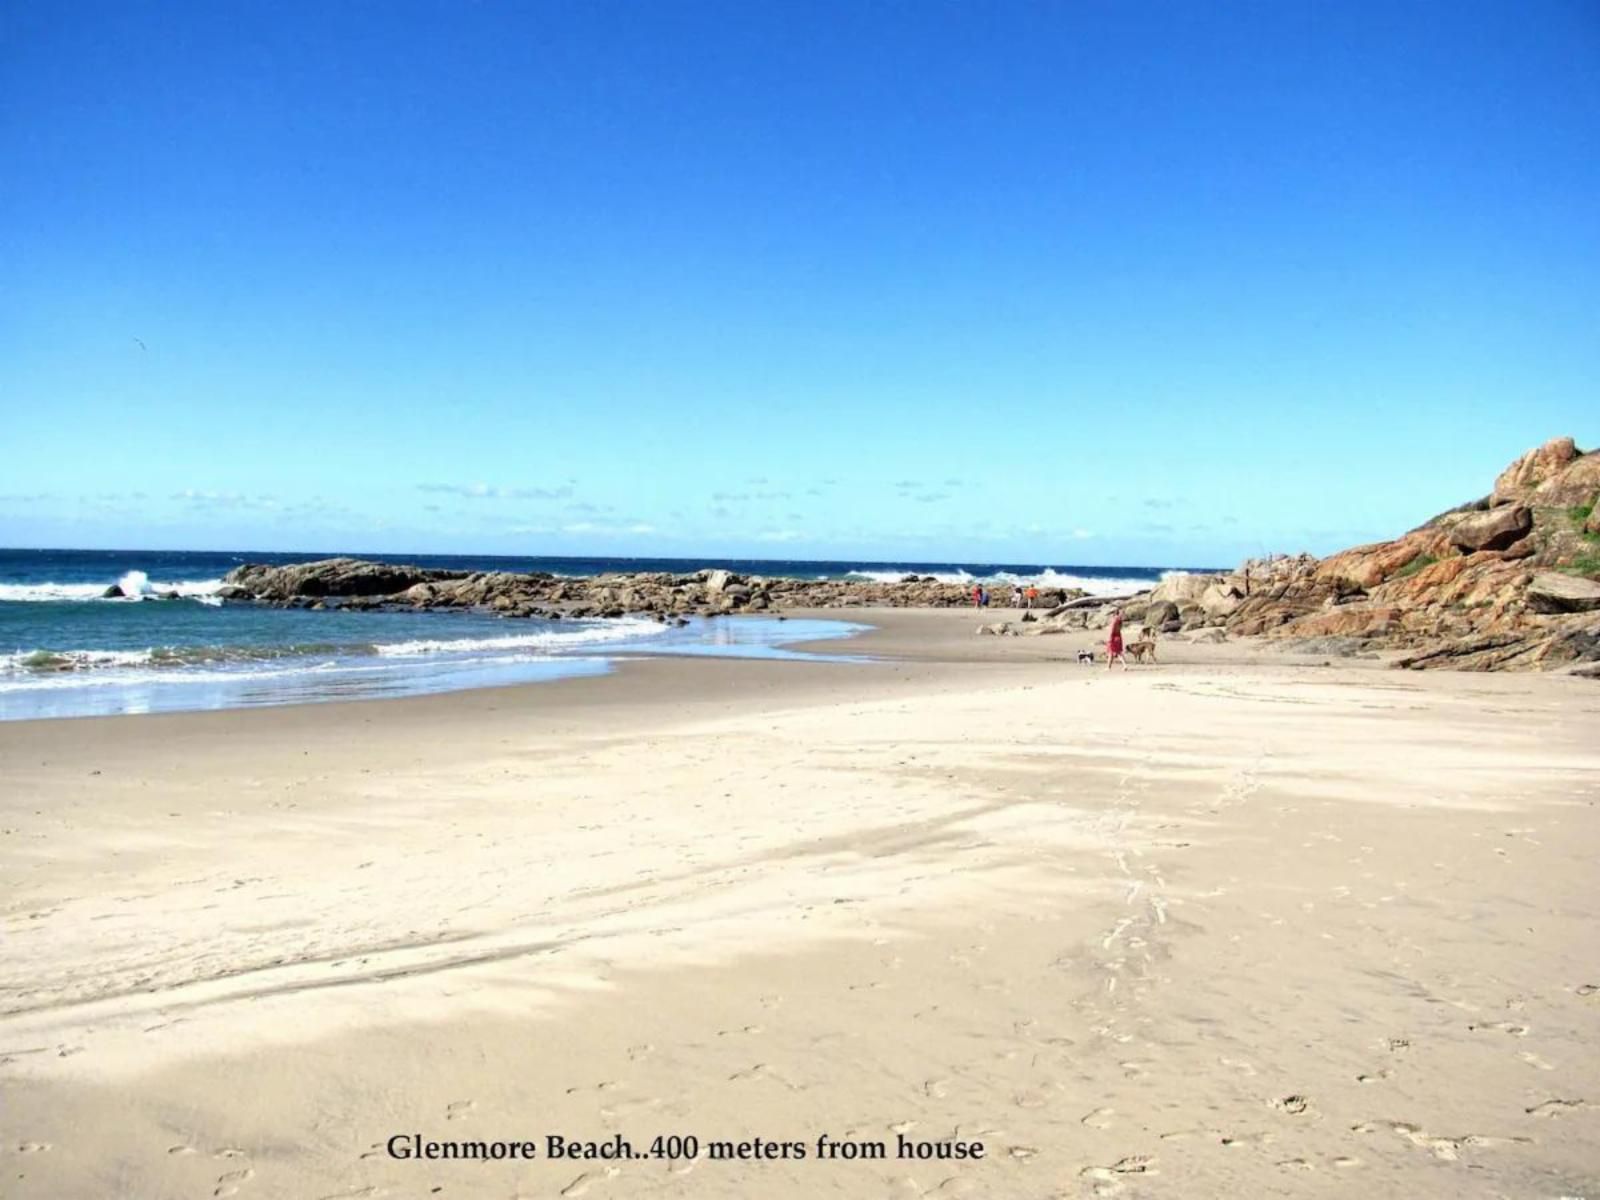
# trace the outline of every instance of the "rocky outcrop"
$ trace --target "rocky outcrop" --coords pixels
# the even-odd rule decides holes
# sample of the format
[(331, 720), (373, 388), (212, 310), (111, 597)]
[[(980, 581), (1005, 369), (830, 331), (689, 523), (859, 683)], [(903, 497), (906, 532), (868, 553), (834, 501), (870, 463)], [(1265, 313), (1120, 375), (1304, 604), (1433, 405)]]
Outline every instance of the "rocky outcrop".
[[(667, 573), (606, 574), (587, 578), (556, 577), (547, 573), (459, 572), (342, 558), (281, 566), (249, 564), (229, 572), (218, 594), (225, 599), (286, 606), (358, 609), (479, 609), (514, 617), (617, 617), (630, 614), (672, 617), (799, 608), (906, 607), (970, 607), (970, 584), (942, 583), (928, 575), (891, 583), (859, 580), (802, 580), (741, 575), (721, 567), (678, 576)], [(1054, 606), (1085, 594), (1075, 589), (1040, 589), (1039, 607)]]
[(224, 577), (224, 598), (248, 598), (266, 601), (286, 601), (303, 598), (390, 596), (420, 584), (461, 580), (467, 572), (434, 570), (342, 557), (282, 566), (247, 564), (233, 570)]
[(1449, 541), (1457, 549), (1467, 553), (1483, 550), (1503, 550), (1525, 537), (1531, 531), (1533, 523), (1532, 510), (1523, 503), (1502, 506), (1481, 514), (1468, 517), (1454, 524), (1449, 531)]
[(1600, 610), (1600, 580), (1555, 573), (1543, 573), (1534, 577), (1527, 587), (1526, 596), (1529, 605), (1534, 612), (1545, 613), (1590, 612)]
[(1507, 467), (1497, 478), (1490, 498), (1493, 505), (1528, 499), (1536, 489), (1564, 472), (1580, 455), (1572, 438), (1563, 437), (1554, 439), (1524, 454)]
[[(1600, 452), (1583, 453), (1566, 437), (1525, 453), (1501, 473), (1490, 496), (1453, 508), (1395, 539), (1351, 548), (1324, 558), (1276, 556), (1248, 561), (1234, 572), (1211, 575), (1169, 575), (1155, 590), (1121, 601), (1125, 619), (1172, 627), (1174, 606), (1181, 631), (1220, 630), (1231, 636), (1262, 636), (1289, 648), (1368, 656), (1392, 653), (1398, 665), (1422, 669), (1445, 667), (1476, 670), (1569, 669), (1581, 675), (1600, 662), (1600, 530), (1593, 507), (1600, 496)], [(1045, 623), (1061, 628), (1096, 628), (1104, 622), (1103, 609), (1069, 608), (1050, 614)]]

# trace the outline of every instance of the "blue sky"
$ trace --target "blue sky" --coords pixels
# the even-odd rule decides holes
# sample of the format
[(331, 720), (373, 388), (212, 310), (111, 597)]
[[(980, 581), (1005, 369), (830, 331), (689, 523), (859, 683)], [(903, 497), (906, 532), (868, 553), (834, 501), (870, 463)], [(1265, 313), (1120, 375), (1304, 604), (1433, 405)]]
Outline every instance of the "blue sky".
[(7, 452), (0, 484), (0, 544), (985, 560), (1060, 563), (1224, 563), (1267, 550), (1326, 550), (1391, 534), (1486, 489), (1506, 460), (1554, 434), (1600, 443), (1600, 12), (1589, 0), (1506, 3), (761, 2), (697, 3), (12, 3), (0, 10), (0, 403)]

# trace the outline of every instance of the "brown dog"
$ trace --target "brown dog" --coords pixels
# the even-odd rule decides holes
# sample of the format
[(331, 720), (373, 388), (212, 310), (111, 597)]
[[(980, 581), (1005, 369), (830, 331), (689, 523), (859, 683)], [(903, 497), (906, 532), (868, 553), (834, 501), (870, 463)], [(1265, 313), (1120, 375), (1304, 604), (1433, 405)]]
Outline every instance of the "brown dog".
[(1157, 630), (1149, 625), (1143, 625), (1139, 632), (1139, 640), (1154, 643), (1157, 638)]
[(1126, 652), (1135, 662), (1143, 663), (1147, 660), (1152, 663), (1156, 663), (1156, 643), (1152, 640), (1140, 640), (1127, 645)]

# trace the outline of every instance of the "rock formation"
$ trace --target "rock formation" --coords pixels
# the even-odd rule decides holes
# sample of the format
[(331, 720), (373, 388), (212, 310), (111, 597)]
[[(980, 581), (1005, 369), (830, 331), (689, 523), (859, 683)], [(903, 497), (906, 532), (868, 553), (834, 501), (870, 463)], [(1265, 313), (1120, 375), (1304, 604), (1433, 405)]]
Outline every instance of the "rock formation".
[[(1228, 636), (1259, 636), (1320, 653), (1359, 654), (1394, 652), (1396, 665), (1420, 668), (1451, 667), (1481, 670), (1566, 668), (1600, 677), (1600, 531), (1594, 516), (1600, 494), (1600, 451), (1581, 453), (1570, 438), (1560, 438), (1526, 453), (1502, 472), (1488, 497), (1457, 507), (1390, 541), (1356, 547), (1319, 560), (1307, 555), (1251, 560), (1230, 574), (1172, 574), (1153, 590), (1122, 602), (1126, 621), (1157, 625), (1166, 632), (1221, 630)], [(1104, 622), (1104, 611), (1083, 607), (1052, 615), (1046, 623), (1062, 627), (1094, 627)]]
[[(584, 578), (558, 577), (546, 573), (460, 572), (339, 558), (281, 566), (247, 564), (229, 572), (219, 593), (225, 600), (258, 602), (287, 607), (366, 609), (482, 609), (513, 617), (616, 617), (632, 614), (662, 618), (799, 608), (902, 607), (970, 607), (970, 584), (942, 583), (927, 575), (890, 583), (854, 580), (802, 580), (740, 575), (720, 567), (682, 575), (662, 573), (608, 574)], [(1085, 594), (1077, 589), (1041, 589), (1036, 603), (1047, 608)]]

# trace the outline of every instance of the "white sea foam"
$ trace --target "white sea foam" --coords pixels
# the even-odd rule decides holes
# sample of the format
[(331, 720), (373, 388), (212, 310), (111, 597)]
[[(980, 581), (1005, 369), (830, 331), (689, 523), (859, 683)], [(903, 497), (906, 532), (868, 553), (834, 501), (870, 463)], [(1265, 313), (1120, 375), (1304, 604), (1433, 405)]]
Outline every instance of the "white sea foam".
[(942, 583), (953, 584), (995, 586), (1033, 585), (1043, 588), (1080, 589), (1091, 594), (1112, 595), (1136, 592), (1152, 585), (1152, 580), (1140, 577), (1105, 575), (1077, 575), (1059, 572), (1050, 567), (1033, 574), (1004, 571), (977, 577), (962, 569), (951, 571), (919, 571), (908, 568), (899, 570), (859, 569), (850, 571), (848, 576), (882, 582), (898, 582), (912, 574), (925, 578), (930, 576)]
[[(349, 646), (263, 647), (197, 647), (189, 649), (23, 651), (0, 655), (0, 691), (95, 684), (183, 680), (198, 681), (248, 676), (268, 677), (332, 669), (359, 671), (358, 659), (372, 655), (387, 659), (421, 658), (456, 659), (471, 665), (507, 664), (531, 659), (559, 657), (568, 649), (656, 637), (667, 628), (653, 620), (627, 619), (594, 626), (573, 624), (540, 632), (495, 637), (425, 639)], [(229, 669), (218, 670), (218, 663), (229, 663)]]
[[(116, 602), (176, 592), (180, 597), (210, 603), (221, 603), (216, 594), (223, 585), (222, 579), (165, 581), (152, 581), (144, 571), (131, 570), (115, 582), (124, 594), (111, 600)], [(103, 600), (109, 583), (67, 583), (46, 581), (34, 584), (0, 583), (0, 602), (50, 602)]]
[(426, 639), (377, 644), (378, 655), (388, 657), (415, 656), (439, 653), (493, 652), (559, 650), (569, 646), (621, 641), (659, 635), (668, 628), (658, 622), (640, 619), (608, 620), (605, 625), (561, 628), (536, 633), (472, 639)]

